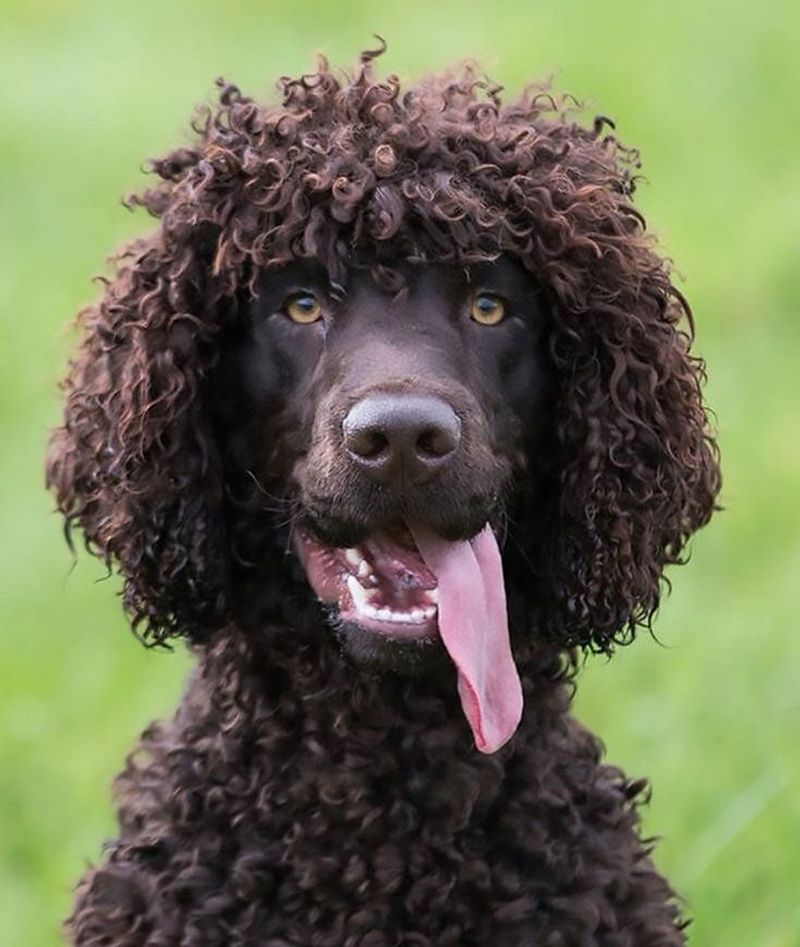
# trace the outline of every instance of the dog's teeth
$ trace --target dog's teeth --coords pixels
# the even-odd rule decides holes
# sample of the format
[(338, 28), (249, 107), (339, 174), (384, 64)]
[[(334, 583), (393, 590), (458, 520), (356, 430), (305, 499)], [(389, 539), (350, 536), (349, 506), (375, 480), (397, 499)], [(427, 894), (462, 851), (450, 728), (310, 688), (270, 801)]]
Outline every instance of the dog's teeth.
[(350, 565), (359, 570), (366, 561), (356, 548), (347, 548), (344, 553), (345, 559)]
[(434, 605), (434, 606), (438, 604), (438, 588), (435, 588), (431, 590), (425, 590), (424, 594), (427, 601)]
[(352, 599), (354, 610), (363, 617), (378, 621), (411, 624), (421, 624), (434, 618), (437, 610), (435, 605), (431, 604), (421, 607), (416, 607), (405, 610), (396, 610), (388, 606), (378, 607), (370, 601), (371, 592), (362, 585), (356, 576), (349, 574), (346, 580), (347, 587)]
[(372, 575), (371, 569), (369, 564), (365, 558), (362, 558), (357, 567), (357, 575), (362, 579)]
[(355, 577), (349, 574), (346, 581), (348, 590), (352, 598), (356, 610), (364, 612), (371, 608), (368, 599), (368, 594)]

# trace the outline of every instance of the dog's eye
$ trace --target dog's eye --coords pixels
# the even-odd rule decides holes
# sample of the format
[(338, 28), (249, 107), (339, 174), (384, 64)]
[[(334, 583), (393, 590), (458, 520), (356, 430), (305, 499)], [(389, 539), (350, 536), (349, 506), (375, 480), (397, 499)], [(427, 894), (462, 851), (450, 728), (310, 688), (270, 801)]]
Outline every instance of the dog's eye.
[(506, 314), (505, 304), (501, 298), (491, 293), (485, 292), (479, 292), (473, 297), (470, 314), (472, 319), (482, 325), (493, 326), (502, 321)]
[(292, 321), (299, 324), (310, 324), (315, 322), (322, 316), (322, 306), (317, 296), (310, 292), (298, 292), (287, 297), (283, 304), (283, 310)]

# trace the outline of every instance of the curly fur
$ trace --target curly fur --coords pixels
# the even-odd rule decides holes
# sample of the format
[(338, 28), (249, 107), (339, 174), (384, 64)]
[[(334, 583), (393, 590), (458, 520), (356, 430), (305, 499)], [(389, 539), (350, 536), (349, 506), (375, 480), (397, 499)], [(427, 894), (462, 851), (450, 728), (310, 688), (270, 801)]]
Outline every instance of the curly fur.
[[(600, 744), (567, 717), (575, 647), (610, 650), (649, 623), (658, 604), (664, 566), (681, 561), (688, 537), (710, 518), (719, 484), (716, 450), (701, 397), (703, 363), (690, 354), (691, 315), (632, 203), (638, 159), (606, 130), (607, 118), (584, 127), (567, 99), (534, 85), (511, 103), (469, 66), (403, 91), (396, 77), (376, 78), (368, 51), (353, 76), (337, 76), (323, 60), (312, 75), (280, 81), (281, 105), (264, 108), (222, 82), (219, 106), (198, 115), (195, 143), (152, 163), (158, 184), (132, 200), (159, 220), (155, 232), (124, 247), (99, 302), (78, 316), (84, 340), (67, 376), (65, 421), (52, 437), (47, 476), (69, 525), (81, 527), (91, 550), (119, 568), (124, 580), (124, 605), (141, 637), (153, 644), (184, 635), (197, 650), (200, 663), (174, 721), (150, 727), (117, 783), (121, 837), (82, 882), (68, 932), (80, 945), (466, 945), (670, 945), (683, 943), (678, 909), (636, 833), (635, 803), (643, 788), (600, 762)], [(260, 274), (295, 258), (316, 258), (336, 282), (354, 265), (389, 280), (392, 260), (474, 262), (502, 254), (515, 258), (541, 283), (553, 321), (548, 353), (557, 379), (553, 476), (535, 521), (517, 523), (522, 552), (507, 574), (517, 657), (527, 698), (523, 727), (511, 744), (490, 758), (475, 755), (454, 717), (452, 682), (425, 690), (399, 677), (379, 685), (342, 661), (298, 572), (263, 538), (258, 574), (231, 552), (240, 526), (228, 494), (226, 467), (207, 405), (221, 350)]]

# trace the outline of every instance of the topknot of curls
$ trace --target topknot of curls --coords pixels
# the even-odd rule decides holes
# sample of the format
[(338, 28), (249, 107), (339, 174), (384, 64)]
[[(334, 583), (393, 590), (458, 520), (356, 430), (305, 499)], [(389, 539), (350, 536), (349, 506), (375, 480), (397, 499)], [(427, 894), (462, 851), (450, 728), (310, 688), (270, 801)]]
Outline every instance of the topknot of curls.
[(376, 262), (392, 259), (474, 262), (510, 253), (568, 297), (572, 307), (586, 305), (589, 288), (582, 265), (577, 279), (569, 256), (602, 258), (641, 228), (641, 216), (628, 204), (638, 167), (637, 152), (623, 148), (611, 134), (603, 135), (603, 118), (587, 129), (576, 123), (577, 103), (568, 96), (553, 96), (544, 85), (530, 85), (515, 101), (503, 103), (500, 88), (470, 65), (434, 76), (404, 91), (397, 76), (376, 77), (372, 61), (387, 48), (382, 40), (380, 48), (363, 52), (353, 75), (337, 75), (322, 56), (316, 72), (278, 81), (281, 104), (264, 108), (221, 79), (218, 108), (203, 108), (193, 124), (201, 140), (196, 148), (180, 149), (151, 164), (165, 184), (130, 200), (162, 217), (165, 239), (182, 244), (189, 228), (216, 231), (213, 271), (229, 292), (235, 292), (246, 262), (265, 268), (303, 257), (319, 258), (338, 283), (348, 262), (360, 254)]

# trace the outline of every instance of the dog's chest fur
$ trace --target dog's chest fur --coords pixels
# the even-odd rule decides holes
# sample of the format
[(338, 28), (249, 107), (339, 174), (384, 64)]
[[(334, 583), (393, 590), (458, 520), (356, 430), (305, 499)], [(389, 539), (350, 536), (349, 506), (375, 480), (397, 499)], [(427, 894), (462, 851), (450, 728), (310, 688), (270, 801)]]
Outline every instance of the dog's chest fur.
[[(122, 832), (107, 867), (86, 878), (87, 893), (103, 915), (104, 890), (115, 901), (114, 922), (174, 932), (174, 944), (365, 945), (679, 944), (672, 907), (652, 908), (670, 894), (636, 839), (631, 789), (617, 771), (599, 765), (598, 743), (568, 717), (566, 685), (531, 676), (526, 681), (527, 711), (519, 734), (508, 748), (489, 758), (475, 752), (455, 700), (405, 683), (364, 679), (337, 661), (336, 649), (328, 645), (273, 649), (269, 667), (243, 636), (231, 634), (220, 648), (203, 656), (174, 721), (150, 727), (117, 784)], [(642, 922), (662, 931), (664, 940), (629, 941), (630, 912), (641, 899)]]

